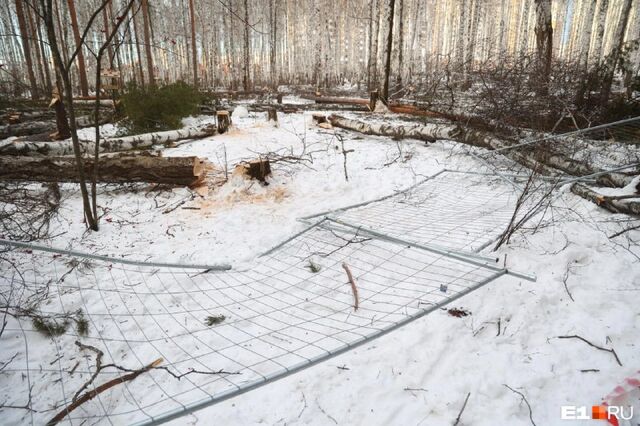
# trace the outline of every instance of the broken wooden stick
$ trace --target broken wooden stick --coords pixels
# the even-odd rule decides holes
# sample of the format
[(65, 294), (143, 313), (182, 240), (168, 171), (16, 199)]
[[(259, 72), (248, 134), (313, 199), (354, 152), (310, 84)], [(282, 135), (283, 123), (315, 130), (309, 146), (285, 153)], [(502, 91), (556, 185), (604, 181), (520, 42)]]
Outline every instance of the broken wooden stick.
[(111, 380), (99, 386), (92, 390), (86, 392), (62, 410), (47, 423), (47, 426), (52, 426), (57, 424), (73, 411), (86, 402), (94, 398), (98, 395), (115, 386), (122, 383), (133, 380), (142, 374), (158, 366), (164, 359), (159, 358), (148, 365), (147, 366)]
[(351, 287), (354, 298), (354, 311), (357, 311), (359, 306), (359, 302), (358, 291), (353, 276), (349, 267), (346, 263), (343, 263), (342, 266), (346, 273)]

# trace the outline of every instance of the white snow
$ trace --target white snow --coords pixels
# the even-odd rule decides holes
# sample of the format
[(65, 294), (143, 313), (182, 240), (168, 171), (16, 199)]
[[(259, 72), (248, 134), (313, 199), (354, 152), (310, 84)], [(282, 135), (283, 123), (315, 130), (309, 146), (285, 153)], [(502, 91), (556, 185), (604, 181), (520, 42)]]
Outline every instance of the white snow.
[[(637, 299), (640, 288), (640, 231), (634, 230), (612, 239), (608, 236), (639, 222), (613, 215), (565, 191), (560, 194), (551, 212), (536, 230), (537, 219), (497, 252), (502, 265), (538, 275), (536, 284), (506, 276), (458, 300), (451, 306), (467, 308), (472, 315), (458, 319), (441, 310), (357, 349), (282, 380), (177, 420), (173, 424), (195, 423), (242, 424), (399, 424), (452, 425), (467, 394), (471, 392), (460, 425), (530, 425), (528, 407), (505, 384), (527, 395), (537, 425), (582, 424), (560, 420), (561, 405), (594, 406), (639, 368), (640, 317)], [(101, 231), (85, 233), (77, 185), (62, 185), (62, 203), (46, 245), (132, 259), (192, 263), (230, 262), (238, 269), (250, 264), (256, 256), (305, 227), (297, 218), (379, 197), (407, 187), (444, 168), (486, 171), (478, 162), (463, 154), (452, 142), (442, 141), (426, 146), (418, 141), (403, 141), (399, 145), (384, 138), (347, 133), (344, 147), (355, 151), (347, 155), (348, 182), (344, 175), (342, 150), (332, 131), (311, 126), (308, 113), (279, 115), (280, 128), (270, 127), (262, 114), (250, 114), (245, 107), (236, 107), (230, 132), (189, 143), (163, 153), (171, 156), (196, 155), (210, 160), (221, 171), (227, 162), (231, 176), (227, 183), (202, 197), (187, 189), (156, 190), (150, 185), (133, 185), (133, 189), (102, 185), (98, 197)], [(272, 164), (274, 172), (267, 187), (231, 173), (235, 164), (270, 152), (301, 156), (308, 161), (292, 164), (284, 162)], [(0, 404), (19, 404), (26, 399), (25, 384), (0, 381)], [(21, 333), (4, 331), (0, 353), (0, 363), (23, 350)], [(0, 408), (0, 415), (8, 425), (28, 422), (31, 415), (23, 410)], [(49, 347), (46, 337), (30, 342), (30, 353), (47, 368), (51, 355), (37, 350)], [(623, 365), (619, 367), (612, 354), (594, 349), (577, 339), (557, 339), (564, 335), (579, 335), (602, 347), (614, 348)], [(49, 399), (51, 405), (60, 401), (59, 386), (41, 387), (36, 397)], [(188, 126), (212, 122), (211, 116), (186, 119)], [(92, 139), (93, 128), (80, 138)], [(116, 130), (105, 126), (105, 137)], [(76, 348), (68, 348), (68, 354), (77, 354)], [(125, 331), (133, 324), (120, 324)], [(564, 281), (574, 300), (569, 298)]]
[(232, 114), (232, 120), (236, 120), (238, 119), (245, 118), (250, 114), (245, 106), (240, 105), (235, 108)]

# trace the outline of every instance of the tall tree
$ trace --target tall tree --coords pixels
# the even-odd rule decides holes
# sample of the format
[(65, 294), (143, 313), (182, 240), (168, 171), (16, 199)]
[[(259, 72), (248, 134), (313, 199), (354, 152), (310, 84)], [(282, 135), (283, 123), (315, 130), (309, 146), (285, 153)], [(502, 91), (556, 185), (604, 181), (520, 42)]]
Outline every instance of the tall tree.
[(464, 30), (466, 23), (466, 15), (467, 7), (466, 0), (460, 0), (460, 12), (458, 21), (456, 41), (455, 62), (458, 67), (462, 67), (464, 60), (464, 46), (465, 48)]
[(144, 37), (144, 42), (147, 64), (147, 69), (149, 84), (154, 86), (155, 82), (153, 59), (151, 45), (152, 44), (150, 26), (150, 22), (149, 5), (148, 0), (142, 0), (143, 27)]
[(609, 58), (606, 72), (602, 80), (600, 96), (601, 96), (600, 102), (602, 106), (607, 104), (611, 93), (615, 72), (621, 57), (624, 44), (624, 39), (627, 27), (629, 21), (632, 4), (632, 0), (622, 0), (620, 15), (612, 37), (612, 50)]
[(52, 92), (52, 82), (49, 65), (49, 62), (41, 28), (41, 21), (37, 13), (36, 14), (35, 23), (37, 36), (39, 41), (39, 45), (41, 53), (43, 63), (43, 67), (45, 74), (45, 86), (47, 91), (47, 95), (50, 95)]
[(369, 20), (370, 18), (369, 33), (369, 42), (368, 79), (368, 89), (371, 90), (374, 84), (377, 84), (377, 64), (378, 42), (379, 25), (380, 15), (378, 4), (378, 0), (370, 0), (370, 13)]
[(553, 33), (551, 7), (551, 0), (535, 0), (535, 7), (536, 19), (535, 30), (537, 63), (538, 71), (540, 78), (540, 94), (545, 95), (548, 93), (548, 86), (551, 70), (553, 47)]
[(248, 0), (244, 0), (244, 41), (243, 58), (244, 56), (243, 65), (243, 87), (246, 92), (251, 91), (250, 68), (250, 61), (249, 28), (249, 17)]
[(602, 51), (603, 41), (605, 34), (605, 26), (609, 3), (609, 0), (598, 0), (598, 4), (596, 16), (597, 22), (596, 35), (595, 37), (593, 51), (590, 57), (590, 63), (595, 66), (598, 66), (600, 63), (602, 55)]
[(88, 83), (82, 43), (78, 25), (76, 10), (75, 5), (75, 0), (67, 0), (72, 29), (76, 45), (77, 55), (77, 61), (79, 74), (80, 86), (82, 96), (88, 96)]
[(37, 99), (39, 95), (35, 76), (33, 68), (33, 63), (31, 55), (30, 37), (26, 18), (22, 0), (15, 0), (16, 7), (16, 11), (20, 33), (22, 47), (27, 68), (27, 72), (30, 86), (30, 94), (32, 99)]
[(189, 5), (191, 33), (191, 41), (192, 59), (193, 77), (194, 85), (197, 89), (198, 85), (198, 71), (197, 50), (196, 41), (195, 18), (195, 13), (194, 0), (189, 0)]
[(144, 73), (143, 68), (143, 61), (141, 49), (141, 43), (139, 35), (139, 28), (136, 22), (136, 16), (132, 11), (132, 15), (131, 19), (133, 26), (134, 39), (136, 48), (137, 56), (137, 62), (139, 73), (141, 86), (145, 85)]
[(594, 11), (596, 3), (595, 1), (588, 1), (583, 13), (580, 31), (579, 52), (578, 64), (581, 70), (582, 71), (586, 72), (588, 65), (588, 61), (590, 46), (594, 17)]
[(270, 71), (270, 77), (273, 87), (277, 89), (278, 83), (278, 78), (276, 66), (276, 62), (277, 30), (277, 18), (278, 14), (277, 9), (278, 5), (277, 0), (270, 0), (269, 12), (270, 24), (271, 31), (270, 34), (270, 51), (269, 55)]
[(391, 68), (391, 54), (393, 43), (393, 26), (395, 10), (395, 0), (386, 0), (385, 14), (383, 19), (386, 21), (385, 31), (386, 30), (385, 40), (384, 61), (384, 71), (382, 89), (380, 92), (381, 99), (388, 104), (389, 98), (389, 79)]

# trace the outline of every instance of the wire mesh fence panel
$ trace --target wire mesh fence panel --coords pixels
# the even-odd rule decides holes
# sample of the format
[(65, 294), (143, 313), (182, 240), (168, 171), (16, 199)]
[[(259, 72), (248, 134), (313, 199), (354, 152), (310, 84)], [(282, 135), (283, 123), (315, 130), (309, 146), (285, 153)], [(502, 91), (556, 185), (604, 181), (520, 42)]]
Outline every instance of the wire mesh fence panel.
[[(569, 162), (589, 165), (588, 169), (599, 170), (614, 170), (622, 166), (632, 166), (624, 171), (637, 174), (640, 169), (637, 165), (640, 161), (640, 156), (637, 148), (640, 143), (640, 117), (636, 117), (564, 133), (526, 140), (506, 148), (478, 153), (482, 158), (489, 160), (507, 152), (533, 153), (535, 156), (543, 158), (551, 154), (563, 156)], [(589, 173), (585, 168), (585, 173), (577, 173), (579, 169), (571, 166), (573, 176), (589, 175)]]
[[(18, 249), (7, 254), (20, 273), (4, 264), (0, 290), (11, 306), (34, 307), (14, 311), (3, 332), (0, 396), (2, 417), (9, 423), (43, 424), (93, 391), (94, 395), (64, 417), (73, 423), (110, 424), (149, 423), (180, 416), (189, 410), (219, 401), (316, 363), (401, 326), (489, 282), (505, 273), (415, 248), (332, 229), (315, 227), (285, 244), (246, 271), (213, 272), (126, 265), (100, 260), (84, 260), (60, 254)], [(142, 370), (138, 376), (97, 392), (105, 383)], [(344, 265), (353, 273), (355, 292), (350, 283)], [(30, 410), (15, 408), (28, 403)], [(86, 331), (78, 325), (86, 321)]]
[(508, 185), (498, 176), (479, 175), (464, 173), (444, 172), (406, 192), (393, 197), (356, 208), (338, 212), (333, 215), (340, 220), (395, 237), (419, 244), (432, 244), (452, 249), (471, 251), (478, 251), (497, 238), (507, 225), (513, 213), (513, 208), (519, 195), (512, 186)]

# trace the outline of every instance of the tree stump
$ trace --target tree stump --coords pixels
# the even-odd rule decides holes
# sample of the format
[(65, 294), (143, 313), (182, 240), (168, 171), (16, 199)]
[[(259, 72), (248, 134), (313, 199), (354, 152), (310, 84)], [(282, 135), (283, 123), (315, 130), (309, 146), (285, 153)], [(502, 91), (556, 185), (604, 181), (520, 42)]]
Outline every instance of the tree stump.
[(271, 171), (270, 164), (269, 160), (253, 160), (243, 164), (244, 168), (244, 174), (248, 176), (261, 182), (266, 183), (266, 177), (271, 175)]
[(312, 114), (312, 119), (316, 124), (327, 123), (328, 121), (327, 117), (325, 115), (321, 114)]
[(378, 91), (376, 90), (377, 91), (370, 91), (369, 110), (374, 112), (378, 98)]
[(277, 102), (278, 104), (282, 104), (283, 95), (282, 93), (278, 93), (277, 96)]
[(278, 122), (277, 111), (275, 107), (268, 107), (267, 110), (267, 121), (273, 121), (277, 123)]
[(228, 111), (224, 110), (219, 110), (221, 111), (217, 111), (216, 115), (217, 119), (217, 125), (218, 133), (223, 134), (221, 133), (225, 133), (228, 129), (230, 125), (230, 115)]

